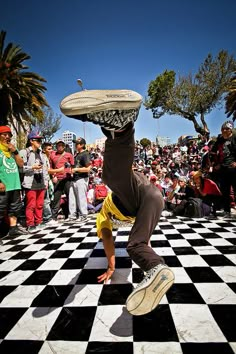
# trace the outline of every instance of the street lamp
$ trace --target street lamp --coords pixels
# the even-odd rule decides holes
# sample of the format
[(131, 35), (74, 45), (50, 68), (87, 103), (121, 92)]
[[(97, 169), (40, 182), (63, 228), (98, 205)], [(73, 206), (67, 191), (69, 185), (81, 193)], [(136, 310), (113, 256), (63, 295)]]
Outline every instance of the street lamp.
[(82, 90), (84, 90), (83, 85), (83, 83), (81, 79), (77, 79), (77, 82), (79, 86), (80, 86)]
[[(80, 86), (83, 91), (85, 90), (83, 87), (83, 83), (81, 79), (77, 79), (77, 82), (79, 86)], [(84, 139), (86, 140), (85, 126), (85, 122), (83, 122), (83, 127)]]

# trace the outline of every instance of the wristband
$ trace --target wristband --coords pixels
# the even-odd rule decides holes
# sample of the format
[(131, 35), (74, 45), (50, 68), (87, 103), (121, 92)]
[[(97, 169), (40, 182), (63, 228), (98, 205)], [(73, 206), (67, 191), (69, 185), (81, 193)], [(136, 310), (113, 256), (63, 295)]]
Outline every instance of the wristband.
[(18, 155), (19, 154), (18, 150), (15, 150), (13, 153), (14, 155)]
[(107, 271), (108, 270), (113, 271), (114, 273), (115, 269), (115, 268), (108, 267)]

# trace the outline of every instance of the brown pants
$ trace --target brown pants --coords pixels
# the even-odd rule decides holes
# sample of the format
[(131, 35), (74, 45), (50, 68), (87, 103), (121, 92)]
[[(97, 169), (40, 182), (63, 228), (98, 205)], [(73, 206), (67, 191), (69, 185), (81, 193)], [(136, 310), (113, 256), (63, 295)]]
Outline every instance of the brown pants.
[(147, 271), (157, 265), (164, 262), (163, 258), (157, 255), (153, 249), (148, 246), (148, 242), (158, 222), (164, 206), (163, 198), (158, 188), (149, 182), (146, 176), (132, 171), (132, 166), (134, 155), (134, 130), (132, 126), (122, 133), (117, 133), (114, 139), (108, 136), (105, 146), (103, 173), (103, 180), (119, 199), (124, 207), (131, 215), (137, 217), (130, 233), (127, 247), (127, 251), (132, 259), (142, 270)]

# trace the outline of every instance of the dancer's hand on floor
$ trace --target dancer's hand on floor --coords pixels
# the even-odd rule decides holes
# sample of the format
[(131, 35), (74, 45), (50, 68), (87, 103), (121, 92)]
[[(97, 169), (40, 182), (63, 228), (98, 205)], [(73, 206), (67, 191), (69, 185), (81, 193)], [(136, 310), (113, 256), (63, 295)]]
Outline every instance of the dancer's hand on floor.
[(106, 272), (101, 275), (97, 277), (98, 281), (98, 283), (104, 282), (106, 284), (107, 282), (112, 276), (115, 270), (115, 269), (108, 268)]

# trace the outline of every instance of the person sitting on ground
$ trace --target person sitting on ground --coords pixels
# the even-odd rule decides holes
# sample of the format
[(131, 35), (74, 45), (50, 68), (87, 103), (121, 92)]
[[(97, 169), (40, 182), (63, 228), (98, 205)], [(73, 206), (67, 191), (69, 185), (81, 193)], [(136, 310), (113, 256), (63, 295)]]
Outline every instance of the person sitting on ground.
[(193, 189), (194, 189), (195, 197), (198, 198), (202, 199), (203, 203), (210, 207), (210, 208), (213, 207), (213, 212), (215, 216), (215, 214), (217, 209), (221, 208), (222, 204), (222, 194), (220, 190), (215, 182), (203, 176), (202, 171), (199, 170), (193, 174), (193, 180), (194, 184)]
[(169, 172), (168, 174), (165, 175), (163, 180), (160, 182), (162, 183), (160, 183), (164, 193), (165, 196), (165, 194), (168, 189), (172, 184), (171, 176)]
[[(134, 122), (137, 118), (143, 97), (133, 91), (127, 90), (87, 90), (69, 96), (62, 100), (60, 107), (62, 112), (69, 117), (92, 122), (101, 126), (103, 132), (107, 137), (105, 144), (103, 171), (103, 181), (112, 191), (106, 198), (100, 212), (97, 217), (97, 234), (102, 239), (108, 263), (108, 269), (98, 277), (98, 282), (107, 282), (115, 273), (115, 247), (112, 232), (113, 225), (121, 223), (131, 226), (127, 247), (127, 251), (134, 262), (146, 273), (142, 282), (135, 288), (126, 301), (127, 310), (134, 315), (142, 315), (151, 311), (158, 305), (162, 297), (174, 282), (174, 275), (172, 271), (165, 263), (163, 258), (157, 254), (149, 245), (149, 241), (158, 222), (164, 205), (163, 198), (159, 190), (144, 175), (132, 170), (135, 143), (134, 136)], [(82, 99), (86, 96), (86, 100)]]
[(94, 182), (92, 185), (92, 188), (90, 188), (87, 194), (87, 200), (88, 210), (89, 214), (93, 214), (99, 212), (101, 209), (104, 201), (109, 191), (109, 188), (103, 183), (99, 183)]
[(168, 210), (173, 211), (171, 210), (175, 209), (177, 202), (176, 195), (178, 192), (180, 188), (178, 181), (178, 177), (177, 176), (173, 176), (172, 181), (172, 185), (169, 187), (167, 189), (165, 193), (165, 209)]
[(192, 177), (191, 177), (188, 182), (187, 179), (185, 176), (180, 176), (178, 182), (179, 186), (179, 190), (178, 191), (175, 195), (176, 201), (176, 205), (174, 209), (173, 207), (173, 214), (178, 216), (182, 216), (184, 215), (185, 207), (186, 203), (188, 202), (189, 198), (194, 198), (195, 196), (195, 194), (193, 188), (193, 182)]

